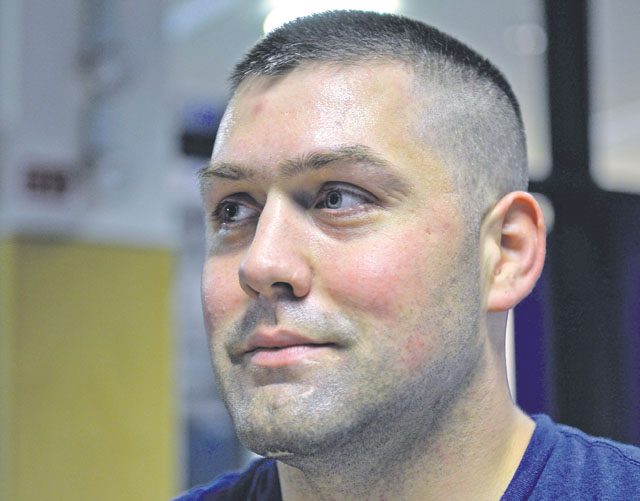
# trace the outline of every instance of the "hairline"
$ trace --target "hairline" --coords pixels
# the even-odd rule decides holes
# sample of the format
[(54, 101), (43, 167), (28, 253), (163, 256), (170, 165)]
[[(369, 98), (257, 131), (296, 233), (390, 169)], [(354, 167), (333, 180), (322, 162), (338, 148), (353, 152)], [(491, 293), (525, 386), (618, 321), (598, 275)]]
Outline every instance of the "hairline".
[[(253, 71), (241, 74), (234, 70), (229, 79), (231, 96), (236, 95), (239, 89), (248, 85), (257, 79), (282, 78), (297, 70), (316, 67), (330, 67), (335, 66), (352, 67), (374, 65), (391, 65), (395, 64), (404, 65), (412, 69), (417, 82), (426, 87), (420, 79), (420, 73), (428, 73), (428, 68), (436, 62), (444, 64), (467, 72), (479, 81), (484, 81), (501, 92), (508, 100), (520, 127), (524, 126), (521, 112), (520, 105), (508, 82), (497, 68), (487, 61), (491, 68), (497, 72), (491, 77), (471, 65), (459, 61), (448, 55), (435, 52), (426, 52), (419, 56), (413, 54), (408, 55), (379, 52), (381, 53), (337, 55), (332, 57), (324, 56), (313, 58), (305, 58), (298, 61), (294, 64), (267, 70)], [(495, 81), (496, 76), (501, 82)]]
[[(433, 90), (439, 90), (446, 94), (452, 94), (453, 90), (437, 78), (432, 78), (435, 64), (451, 64), (453, 69), (460, 68), (472, 75), (478, 84), (484, 83), (500, 91), (505, 99), (509, 100), (509, 108), (515, 119), (524, 139), (524, 128), (519, 106), (514, 107), (509, 95), (490, 78), (486, 75), (478, 74), (472, 67), (461, 64), (442, 54), (430, 53), (417, 61), (415, 57), (385, 54), (351, 56), (346, 58), (331, 58), (305, 59), (294, 65), (264, 73), (250, 73), (237, 83), (236, 87), (232, 88), (232, 100), (239, 96), (244, 91), (255, 85), (265, 84), (270, 85), (275, 83), (298, 71), (312, 71), (325, 68), (370, 68), (399, 65), (407, 68), (411, 71), (412, 86), (419, 94), (421, 101), (419, 108), (424, 117), (418, 117), (414, 126), (418, 127), (426, 126), (428, 110), (437, 109), (438, 103), (428, 103), (432, 97), (438, 94)], [(424, 148), (432, 155), (439, 159), (443, 165), (451, 163), (444, 160), (452, 151), (440, 151), (442, 146), (423, 137), (421, 139)], [(461, 89), (465, 94), (472, 94), (472, 82), (465, 82)], [(450, 76), (444, 71), (437, 69), (435, 74), (446, 80)], [(495, 96), (490, 99), (497, 103), (500, 99)], [(415, 130), (418, 137), (424, 134), (419, 130)]]

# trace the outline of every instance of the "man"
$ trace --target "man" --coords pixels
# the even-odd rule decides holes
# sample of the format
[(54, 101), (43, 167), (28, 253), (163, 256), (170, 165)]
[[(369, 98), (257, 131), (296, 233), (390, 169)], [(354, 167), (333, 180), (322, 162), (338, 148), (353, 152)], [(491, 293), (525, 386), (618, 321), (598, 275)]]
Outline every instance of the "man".
[(246, 446), (264, 457), (240, 475), (229, 475), (185, 495), (182, 499), (487, 499), (632, 498), (640, 495), (640, 453), (634, 448), (590, 437), (540, 415), (535, 420), (521, 412), (510, 398), (506, 377), (504, 347), (507, 312), (529, 293), (541, 273), (545, 250), (545, 228), (540, 208), (527, 189), (525, 141), (518, 103), (504, 77), (486, 60), (452, 38), (418, 22), (395, 16), (356, 12), (335, 12), (295, 20), (262, 39), (237, 66), (232, 78), (232, 96), (217, 137), (211, 163), (201, 172), (208, 247), (202, 282), (203, 307), (216, 376), (239, 437)]

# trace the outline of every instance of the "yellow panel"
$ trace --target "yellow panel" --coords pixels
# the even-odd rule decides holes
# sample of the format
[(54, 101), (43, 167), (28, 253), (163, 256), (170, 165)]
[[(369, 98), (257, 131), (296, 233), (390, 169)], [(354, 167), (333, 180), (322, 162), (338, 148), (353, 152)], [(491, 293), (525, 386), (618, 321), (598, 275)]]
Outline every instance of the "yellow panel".
[(13, 299), (15, 242), (9, 240), (0, 240), (0, 500), (6, 500), (15, 499), (13, 487), (12, 464), (11, 460), (13, 447), (12, 436), (12, 411), (14, 407), (12, 399), (13, 395), (12, 389), (12, 343), (14, 303)]
[(15, 432), (13, 439), (13, 465), (16, 500), (165, 500), (176, 490), (174, 429), (172, 392), (170, 317), (171, 256), (168, 251), (102, 247), (89, 244), (36, 241), (19, 241), (15, 256), (15, 336), (13, 340), (13, 368)]

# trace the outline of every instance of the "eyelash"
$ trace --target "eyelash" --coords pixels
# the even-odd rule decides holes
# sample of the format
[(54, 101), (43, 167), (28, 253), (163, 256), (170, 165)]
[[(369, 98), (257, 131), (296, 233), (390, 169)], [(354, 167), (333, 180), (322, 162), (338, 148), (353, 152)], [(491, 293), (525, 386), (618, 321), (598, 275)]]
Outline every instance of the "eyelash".
[[(243, 201), (236, 198), (227, 198), (218, 204), (214, 210), (212, 214), (212, 219), (219, 225), (225, 225), (230, 226), (235, 224), (239, 224), (241, 222), (229, 221), (225, 220), (224, 210), (232, 204), (239, 206), (243, 206), (247, 208), (251, 208), (251, 205)], [(233, 196), (236, 197), (239, 195), (249, 195), (243, 194), (238, 194)]]
[[(328, 194), (334, 191), (338, 191), (343, 195), (351, 195), (356, 197), (360, 197), (363, 201), (363, 203), (370, 204), (374, 203), (375, 200), (371, 194), (363, 190), (352, 187), (344, 184), (332, 184), (324, 185), (317, 195), (313, 204), (314, 208), (323, 201)], [(329, 209), (333, 212), (340, 210), (340, 209)], [(341, 209), (345, 210), (349, 209)]]
[[(375, 204), (375, 198), (371, 194), (364, 190), (353, 187), (347, 183), (332, 183), (323, 185), (311, 203), (304, 204), (311, 208), (327, 209), (326, 210), (334, 213), (341, 210), (347, 212), (353, 209), (337, 209), (319, 208), (318, 206), (328, 194), (334, 191), (340, 192), (344, 195), (350, 195), (361, 198), (364, 204)], [(241, 225), (247, 221), (229, 221), (225, 220), (224, 210), (232, 204), (255, 210), (255, 204), (246, 202), (243, 198), (249, 198), (253, 200), (247, 193), (238, 193), (221, 201), (215, 208), (212, 214), (212, 218), (215, 223), (220, 226), (228, 226)]]

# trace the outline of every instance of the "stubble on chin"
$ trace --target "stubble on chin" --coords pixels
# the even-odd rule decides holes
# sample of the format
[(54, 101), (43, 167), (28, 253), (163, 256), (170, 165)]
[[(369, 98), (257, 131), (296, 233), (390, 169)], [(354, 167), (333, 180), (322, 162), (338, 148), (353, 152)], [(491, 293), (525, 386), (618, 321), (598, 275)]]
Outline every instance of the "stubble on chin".
[[(342, 350), (357, 339), (359, 328), (345, 315), (331, 315), (294, 301), (280, 305), (276, 315), (269, 303), (255, 303), (226, 333), (218, 332), (213, 334), (210, 339), (226, 339), (226, 345), (210, 343), (214, 372), (221, 395), (230, 414), (239, 439), (246, 447), (260, 455), (285, 457), (318, 453), (321, 447), (331, 446), (334, 425), (344, 420), (341, 411), (353, 397), (346, 389), (353, 384), (349, 382), (351, 375), (345, 374), (341, 366), (328, 371), (313, 365), (306, 367), (278, 368), (271, 371), (261, 368), (249, 367), (240, 360), (232, 361), (227, 352), (227, 346), (239, 343), (260, 324), (285, 323), (307, 336), (318, 339), (329, 336), (338, 340)], [(336, 359), (339, 363), (341, 354), (337, 352)]]

